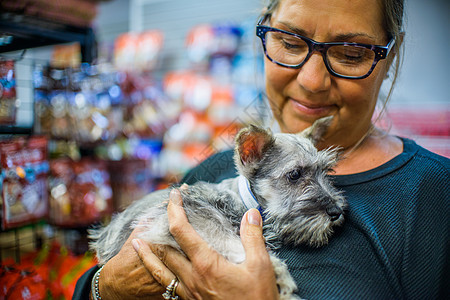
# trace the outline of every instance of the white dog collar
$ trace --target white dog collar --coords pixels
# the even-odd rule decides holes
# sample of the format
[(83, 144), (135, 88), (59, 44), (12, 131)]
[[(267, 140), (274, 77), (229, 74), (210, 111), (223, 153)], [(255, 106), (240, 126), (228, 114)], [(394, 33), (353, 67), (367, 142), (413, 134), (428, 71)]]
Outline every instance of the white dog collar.
[(244, 205), (245, 205), (247, 209), (255, 208), (259, 210), (260, 206), (253, 193), (250, 188), (250, 186), (249, 182), (246, 177), (242, 176), (244, 175), (239, 175), (238, 180), (238, 185), (239, 193)]

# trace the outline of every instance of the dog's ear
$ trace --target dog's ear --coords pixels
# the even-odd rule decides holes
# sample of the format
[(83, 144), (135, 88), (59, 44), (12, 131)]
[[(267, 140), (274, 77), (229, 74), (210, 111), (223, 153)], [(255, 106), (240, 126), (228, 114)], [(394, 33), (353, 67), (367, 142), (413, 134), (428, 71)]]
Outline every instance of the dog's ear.
[(239, 131), (237, 135), (235, 140), (236, 144), (235, 152), (239, 159), (240, 163), (244, 166), (258, 162), (262, 159), (265, 152), (275, 141), (272, 133), (254, 125), (251, 125)]
[(322, 118), (315, 121), (310, 127), (299, 133), (299, 135), (308, 139), (315, 145), (316, 145), (322, 140), (324, 135), (325, 135), (332, 121), (333, 117), (334, 116), (328, 116), (323, 118)]

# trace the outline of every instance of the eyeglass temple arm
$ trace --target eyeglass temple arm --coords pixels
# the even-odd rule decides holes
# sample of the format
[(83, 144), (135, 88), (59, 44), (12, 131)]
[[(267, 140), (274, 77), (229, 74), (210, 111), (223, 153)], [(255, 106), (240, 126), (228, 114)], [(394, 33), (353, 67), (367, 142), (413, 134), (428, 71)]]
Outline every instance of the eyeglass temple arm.
[(259, 26), (263, 24), (271, 14), (267, 13), (264, 14), (258, 19), (257, 26)]

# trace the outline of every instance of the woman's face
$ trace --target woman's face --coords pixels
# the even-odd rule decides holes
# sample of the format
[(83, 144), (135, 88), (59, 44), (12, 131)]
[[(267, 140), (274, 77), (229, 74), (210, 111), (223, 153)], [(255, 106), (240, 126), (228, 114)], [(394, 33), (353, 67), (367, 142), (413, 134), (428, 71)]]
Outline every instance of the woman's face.
[[(308, 127), (316, 120), (322, 117), (333, 115), (334, 119), (322, 143), (317, 146), (321, 148), (333, 145), (338, 145), (345, 148), (350, 147), (359, 141), (370, 127), (371, 121), (381, 84), (386, 75), (388, 66), (385, 60), (381, 60), (368, 78), (355, 80), (333, 77), (327, 70), (322, 57), (320, 53), (315, 52), (300, 69), (292, 69), (279, 66), (265, 58), (266, 91), (275, 117), (283, 132), (298, 132)], [(352, 42), (369, 44), (386, 45), (388, 41), (382, 26), (382, 18), (379, 1), (367, 0), (281, 0), (279, 6), (270, 19), (270, 26), (303, 35), (319, 42)]]

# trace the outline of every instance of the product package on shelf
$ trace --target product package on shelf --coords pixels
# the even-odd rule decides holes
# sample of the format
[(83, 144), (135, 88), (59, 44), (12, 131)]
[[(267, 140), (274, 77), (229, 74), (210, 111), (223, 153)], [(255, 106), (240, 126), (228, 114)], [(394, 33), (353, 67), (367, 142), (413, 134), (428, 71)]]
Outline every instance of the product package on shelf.
[(157, 81), (152, 78), (144, 74), (128, 73), (120, 72), (120, 85), (123, 98), (121, 105), (124, 109), (122, 123), (122, 132), (124, 136), (129, 137), (138, 136), (144, 138), (161, 138), (169, 126), (175, 122), (181, 109), (179, 101), (170, 100), (164, 92)]
[(63, 69), (46, 68), (40, 67), (33, 72), (33, 78), (35, 89), (35, 132), (48, 135), (54, 138), (66, 138), (72, 135), (73, 124), (70, 115), (68, 99), (73, 90), (68, 84), (68, 80), (67, 71)]
[[(190, 30), (186, 38), (186, 54), (190, 64), (189, 69), (185, 70), (168, 72), (163, 78), (164, 91), (171, 100), (181, 102), (182, 106), (177, 123), (170, 127), (164, 136), (164, 146), (160, 160), (165, 170), (169, 181), (175, 182), (182, 178), (184, 173), (214, 153), (233, 147), (234, 136), (237, 132), (249, 118), (241, 116), (242, 106), (236, 101), (237, 87), (240, 83), (235, 81), (233, 62), (239, 48), (242, 31), (236, 24), (226, 23), (219, 23), (217, 24), (201, 24), (194, 27)], [(240, 71), (245, 69), (251, 64), (245, 64), (244, 59), (240, 59)], [(247, 100), (246, 105), (253, 105), (253, 100)], [(244, 92), (242, 88), (240, 94), (245, 96)], [(256, 94), (253, 90), (251, 97)]]
[(17, 103), (16, 98), (16, 87), (14, 65), (14, 61), (10, 60), (0, 60), (0, 125), (10, 125), (15, 124), (16, 120)]
[(121, 211), (128, 207), (132, 202), (141, 198), (152, 191), (154, 189), (150, 167), (151, 161), (143, 159), (124, 159), (117, 161), (109, 161), (108, 166), (110, 171), (112, 187), (113, 191), (114, 207), (116, 211)]
[(47, 157), (47, 138), (35, 136), (29, 138), (21, 137), (6, 141), (0, 142), (0, 160), (2, 171), (0, 180), (1, 186), (2, 228), (7, 229), (31, 223), (47, 216), (48, 212), (48, 198), (47, 177), (49, 167)]
[(122, 125), (122, 109), (120, 105), (120, 88), (115, 82), (116, 73), (102, 72), (95, 66), (85, 64), (79, 69), (73, 69), (37, 68), (34, 73), (35, 97), (35, 109), (36, 117), (35, 128), (36, 132), (49, 135), (55, 139), (61, 139), (74, 140), (80, 144), (93, 145), (97, 143), (114, 139), (120, 132)]
[(113, 144), (106, 145), (96, 148), (96, 156), (101, 158), (107, 162), (113, 194), (114, 211), (121, 211), (134, 201), (141, 198), (157, 188), (161, 174), (159, 163), (159, 158), (162, 146), (162, 141), (157, 139), (136, 138), (120, 139), (116, 140)]
[(104, 218), (110, 216), (113, 210), (112, 196), (112, 192), (109, 175), (106, 162), (89, 157), (85, 157), (77, 161), (67, 158), (52, 159), (50, 162), (50, 175), (49, 179), (50, 201), (50, 211), (49, 218), (51, 223), (63, 227), (85, 227), (100, 221)]
[(157, 30), (149, 30), (141, 33), (125, 33), (121, 35), (116, 39), (114, 49), (114, 64), (119, 71), (150, 71), (155, 69), (159, 65), (161, 52), (163, 47), (164, 37), (161, 31)]
[(83, 273), (96, 264), (96, 261), (92, 254), (88, 252), (83, 255), (75, 255), (55, 241), (51, 243), (45, 243), (41, 249), (23, 255), (18, 263), (11, 259), (6, 259), (2, 261), (0, 268), (0, 299), (71, 299), (74, 291), (76, 282)]

